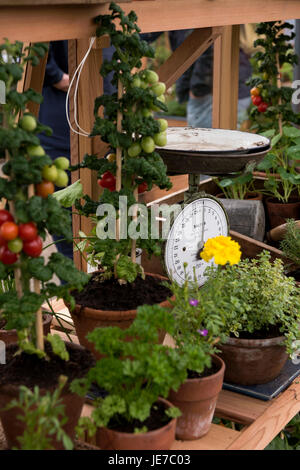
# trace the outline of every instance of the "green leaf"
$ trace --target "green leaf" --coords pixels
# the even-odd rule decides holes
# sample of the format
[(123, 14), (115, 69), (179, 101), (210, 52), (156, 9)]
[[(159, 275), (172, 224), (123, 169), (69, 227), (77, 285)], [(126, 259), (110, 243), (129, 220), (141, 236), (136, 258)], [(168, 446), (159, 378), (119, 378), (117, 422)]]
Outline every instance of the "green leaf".
[(284, 126), (283, 129), (283, 135), (288, 137), (291, 138), (296, 138), (300, 137), (300, 129), (297, 128), (292, 126)]
[(61, 337), (57, 334), (53, 335), (49, 333), (47, 336), (47, 341), (51, 344), (53, 352), (57, 355), (63, 360), (68, 361), (69, 359), (69, 354), (66, 348), (66, 346), (64, 342)]
[(53, 193), (53, 197), (64, 207), (66, 208), (71, 207), (74, 205), (76, 200), (82, 198), (83, 196), (83, 188), (81, 183), (79, 179), (76, 182), (69, 186), (61, 190), (57, 191)]

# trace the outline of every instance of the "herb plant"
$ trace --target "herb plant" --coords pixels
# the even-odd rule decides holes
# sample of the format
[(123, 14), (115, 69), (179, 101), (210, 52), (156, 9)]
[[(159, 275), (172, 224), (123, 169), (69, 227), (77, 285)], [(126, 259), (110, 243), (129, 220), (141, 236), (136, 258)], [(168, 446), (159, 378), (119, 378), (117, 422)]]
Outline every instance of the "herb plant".
[(270, 252), (264, 251), (256, 258), (243, 260), (236, 264), (231, 266), (227, 264), (223, 269), (216, 270), (208, 268), (209, 279), (202, 288), (203, 296), (210, 295), (215, 291), (214, 308), (224, 320), (224, 333), (228, 336), (232, 334), (238, 337), (242, 331), (250, 333), (269, 330), (272, 325), (276, 327), (284, 337), (288, 355), (293, 353), (293, 342), (300, 338), (299, 324), (300, 318), (300, 293), (293, 279), (285, 275), (282, 260), (276, 259), (272, 264)]
[(25, 427), (23, 435), (17, 438), (20, 445), (19, 449), (24, 450), (54, 450), (52, 440), (55, 439), (62, 442), (65, 450), (73, 450), (73, 442), (65, 432), (62, 427), (67, 421), (64, 411), (64, 406), (61, 402), (60, 396), (62, 389), (66, 382), (66, 377), (60, 377), (59, 387), (53, 393), (47, 392), (41, 396), (38, 385), (32, 390), (24, 386), (20, 386), (19, 398), (12, 400), (6, 408), (7, 410), (15, 408), (23, 412), (18, 415), (18, 419), (24, 423)]
[[(171, 389), (177, 390), (187, 377), (187, 369), (201, 372), (207, 363), (207, 359), (203, 351), (202, 345), (195, 343), (188, 343), (179, 348), (171, 348), (158, 343), (159, 332), (163, 330), (171, 335), (175, 334), (175, 320), (173, 314), (157, 305), (151, 306), (146, 305), (138, 308), (136, 319), (126, 331), (116, 327), (97, 328), (86, 337), (93, 343), (96, 350), (103, 356), (88, 373), (86, 378), (73, 381), (72, 390), (79, 394), (84, 395), (93, 382), (105, 389), (108, 395), (95, 401), (95, 407), (90, 418), (82, 418), (80, 424), (83, 428), (87, 426), (94, 433), (97, 427), (109, 427), (124, 423), (135, 423), (136, 432), (146, 431), (144, 422), (149, 416), (159, 397), (167, 398)], [(178, 415), (178, 409), (171, 408), (165, 411), (168, 417), (174, 417)]]
[(239, 199), (243, 200), (248, 193), (255, 192), (253, 177), (252, 173), (256, 165), (251, 163), (246, 167), (244, 172), (235, 174), (222, 179), (216, 178), (214, 180), (224, 194), (226, 198), (233, 199)]
[[(42, 255), (43, 243), (47, 231), (72, 241), (72, 233), (69, 213), (50, 195), (54, 190), (54, 176), (61, 170), (61, 158), (54, 166), (50, 157), (46, 155), (37, 135), (42, 132), (51, 133), (50, 129), (40, 124), (27, 110), (27, 106), (30, 101), (40, 103), (43, 97), (32, 89), (22, 92), (18, 91), (18, 83), (22, 77), (26, 63), (36, 66), (48, 47), (42, 43), (37, 43), (32, 46), (23, 48), (23, 43), (17, 42), (12, 44), (6, 41), (0, 47), (0, 78), (6, 85), (6, 103), (0, 106), (0, 143), (6, 159), (2, 169), (5, 176), (0, 177), (0, 198), (7, 201), (6, 209), (0, 209), (0, 278), (3, 282), (14, 277), (15, 289), (0, 293), (0, 304), (1, 314), (6, 321), (6, 329), (17, 329), (20, 348), (29, 353), (44, 354), (41, 308), (42, 304), (54, 296), (65, 299), (73, 304), (73, 299), (70, 293), (71, 289), (81, 289), (90, 277), (76, 270), (72, 262), (59, 253), (52, 254), (47, 265)], [(57, 285), (50, 281), (55, 273), (66, 285)], [(50, 180), (45, 179), (52, 167)], [(57, 345), (57, 340), (53, 340), (52, 344)]]
[(284, 255), (298, 265), (300, 265), (300, 229), (295, 220), (293, 219), (288, 219), (286, 223), (286, 228), (285, 232), (284, 237), (280, 242), (280, 249), (283, 251)]
[[(100, 72), (102, 76), (107, 76), (110, 72), (114, 72), (112, 83), (117, 87), (118, 91), (111, 95), (104, 95), (96, 98), (94, 111), (95, 121), (91, 136), (98, 136), (111, 147), (112, 153), (106, 158), (100, 158), (96, 155), (85, 155), (81, 164), (71, 169), (86, 168), (97, 171), (99, 185), (104, 189), (99, 201), (94, 201), (85, 194), (83, 206), (79, 200), (74, 204), (81, 215), (96, 217), (97, 208), (105, 204), (111, 204), (118, 215), (125, 217), (126, 234), (130, 232), (129, 227), (139, 229), (139, 217), (150, 218), (146, 205), (132, 216), (124, 216), (119, 197), (127, 197), (127, 207), (137, 204), (139, 189), (150, 190), (154, 184), (161, 188), (169, 189), (172, 185), (166, 174), (166, 168), (160, 156), (155, 150), (156, 145), (161, 146), (166, 144), (167, 121), (163, 119), (153, 119), (153, 112), (159, 110), (167, 111), (164, 100), (165, 85), (158, 81), (158, 75), (152, 70), (140, 70), (142, 57), (155, 57), (153, 48), (140, 39), (136, 13), (130, 12), (127, 17), (120, 7), (111, 2), (110, 7), (111, 14), (96, 17), (97, 28), (96, 33), (97, 37), (109, 35), (111, 43), (116, 49), (110, 62), (104, 61)], [(125, 282), (133, 282), (142, 269), (136, 262), (136, 247), (141, 248), (150, 254), (160, 254), (160, 240), (152, 239), (150, 232), (144, 236), (138, 232), (137, 238), (120, 235), (120, 216), (115, 224), (113, 236), (102, 239), (97, 237), (94, 232), (83, 241), (89, 243), (88, 254), (96, 260), (107, 278), (112, 276)], [(105, 217), (97, 217), (98, 222), (106, 223)], [(79, 246), (83, 251), (84, 243)], [(99, 116), (100, 109), (104, 117)]]

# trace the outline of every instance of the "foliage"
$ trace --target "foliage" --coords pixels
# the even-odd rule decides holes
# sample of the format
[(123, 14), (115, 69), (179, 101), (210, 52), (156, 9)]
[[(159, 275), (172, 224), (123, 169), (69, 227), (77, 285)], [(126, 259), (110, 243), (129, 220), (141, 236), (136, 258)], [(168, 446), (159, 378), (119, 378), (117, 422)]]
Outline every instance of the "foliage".
[(204, 296), (208, 296), (215, 291), (215, 296), (212, 300), (214, 307), (214, 311), (223, 317), (225, 326), (224, 332), (228, 335), (233, 334), (238, 337), (241, 332), (247, 332), (252, 333), (256, 331), (269, 329), (271, 325), (277, 326), (284, 337), (288, 355), (293, 353), (292, 342), (300, 338), (299, 326), (300, 316), (300, 293), (293, 278), (285, 276), (282, 260), (276, 259), (272, 264), (270, 252), (264, 251), (257, 258), (241, 260), (238, 264), (231, 266), (227, 264), (224, 268), (216, 270), (208, 267), (208, 280), (201, 290)]
[[(157, 135), (164, 134), (158, 121), (153, 118), (153, 112), (158, 110), (167, 111), (164, 101), (164, 84), (160, 83), (154, 71), (140, 70), (143, 57), (154, 57), (154, 49), (140, 38), (136, 15), (132, 10), (127, 17), (118, 5), (110, 3), (110, 14), (98, 16), (95, 20), (97, 25), (96, 36), (109, 35), (111, 43), (116, 49), (110, 62), (104, 61), (100, 71), (102, 76), (107, 76), (110, 72), (114, 72), (112, 82), (119, 90), (111, 95), (103, 95), (96, 98), (94, 110), (95, 120), (91, 136), (100, 136), (101, 140), (109, 144), (113, 152), (120, 151), (122, 164), (121, 173), (121, 189), (116, 189), (117, 161), (106, 158), (99, 158), (95, 155), (85, 155), (82, 163), (71, 169), (86, 168), (97, 172), (99, 185), (105, 188), (98, 202), (85, 195), (83, 204), (78, 200), (75, 205), (79, 213), (89, 217), (96, 217), (97, 208), (105, 204), (112, 204), (118, 215), (120, 208), (119, 196), (127, 196), (128, 207), (136, 203), (134, 192), (142, 183), (146, 183), (149, 191), (155, 183), (160, 189), (169, 189), (172, 185), (166, 173), (166, 168), (160, 156), (155, 150), (155, 141)], [(99, 264), (107, 277), (114, 276), (128, 282), (133, 282), (139, 272), (131, 255), (133, 239), (119, 240), (117, 235), (99, 241), (94, 230), (87, 239), (88, 243), (80, 245), (81, 250), (87, 251), (93, 264)], [(159, 241), (149, 238), (146, 245), (140, 233), (135, 243), (136, 248), (142, 247), (150, 253), (160, 251)], [(96, 221), (106, 224), (107, 216), (97, 216)], [(109, 175), (111, 185), (104, 185), (104, 175)], [(124, 225), (135, 224), (131, 217), (127, 217)], [(147, 207), (143, 203), (143, 207), (147, 214)], [(150, 147), (144, 143), (151, 141)]]
[[(27, 111), (29, 102), (41, 103), (43, 96), (31, 89), (22, 93), (17, 90), (17, 86), (23, 75), (25, 64), (37, 65), (47, 50), (47, 44), (37, 43), (24, 48), (21, 42), (11, 43), (6, 39), (0, 46), (0, 79), (5, 83), (6, 103), (0, 106), (0, 145), (6, 161), (3, 167), (4, 176), (0, 178), (0, 197), (7, 200), (7, 208), (19, 232), (21, 224), (30, 223), (37, 232), (35, 236), (41, 247), (47, 232), (60, 236), (69, 241), (73, 240), (70, 215), (53, 196), (37, 195), (37, 186), (45, 181), (44, 170), (52, 161), (40, 144), (38, 136), (42, 131), (51, 136), (51, 129), (42, 125)], [(10, 277), (15, 279), (15, 287), (0, 293), (0, 305), (1, 313), (6, 321), (6, 328), (18, 330), (20, 348), (29, 353), (45, 354), (34, 347), (36, 313), (44, 302), (53, 296), (60, 297), (70, 301), (72, 289), (82, 289), (90, 277), (76, 270), (71, 261), (60, 254), (53, 254), (47, 265), (41, 253), (29, 253), (22, 250), (25, 242), (18, 239), (22, 251), (15, 254), (12, 262), (0, 256), (0, 278), (5, 284)], [(42, 281), (41, 294), (32, 292), (32, 279)], [(65, 285), (59, 286), (49, 282), (55, 273), (61, 280), (66, 281)], [(20, 272), (16, 279), (15, 272)]]
[(253, 177), (252, 173), (257, 163), (249, 163), (243, 172), (234, 174), (232, 176), (228, 176), (222, 179), (218, 178), (213, 179), (220, 188), (224, 194), (226, 198), (235, 199), (245, 199), (247, 193), (255, 192), (253, 181)]
[(16, 408), (23, 411), (18, 415), (18, 419), (26, 426), (23, 435), (16, 437), (20, 444), (20, 450), (54, 450), (52, 440), (55, 439), (62, 442), (65, 450), (73, 450), (73, 443), (63, 429), (64, 424), (68, 421), (65, 415), (63, 404), (60, 397), (66, 378), (62, 376), (60, 379), (60, 385), (53, 393), (49, 392), (41, 394), (39, 387), (35, 386), (33, 391), (24, 386), (20, 385), (19, 398), (11, 401), (6, 409), (11, 409)]
[(71, 386), (72, 390), (79, 394), (84, 395), (92, 383), (96, 383), (107, 391), (108, 395), (104, 398), (97, 400), (95, 409), (92, 413), (91, 420), (83, 418), (79, 424), (83, 427), (88, 426), (91, 431), (95, 430), (95, 426), (110, 426), (112, 422), (126, 421), (130, 423), (134, 420), (140, 421), (139, 430), (144, 429), (143, 423), (149, 416), (152, 408), (160, 397), (167, 398), (171, 389), (177, 390), (187, 377), (187, 370), (191, 368), (201, 372), (208, 362), (201, 345), (191, 342), (175, 349), (162, 345), (158, 343), (159, 332), (163, 330), (171, 335), (175, 334), (175, 320), (173, 314), (157, 305), (138, 307), (136, 319), (126, 331), (116, 327), (97, 328), (92, 332), (88, 334), (88, 339), (93, 343), (96, 350), (103, 356), (88, 373), (86, 378), (74, 381)]
[(300, 414), (298, 413), (286, 426), (279, 435), (274, 438), (271, 442), (264, 450), (300, 450)]
[(286, 229), (284, 234), (284, 238), (280, 241), (280, 248), (283, 252), (286, 257), (290, 259), (295, 263), (300, 265), (300, 229), (297, 225), (294, 219), (288, 219), (286, 223)]

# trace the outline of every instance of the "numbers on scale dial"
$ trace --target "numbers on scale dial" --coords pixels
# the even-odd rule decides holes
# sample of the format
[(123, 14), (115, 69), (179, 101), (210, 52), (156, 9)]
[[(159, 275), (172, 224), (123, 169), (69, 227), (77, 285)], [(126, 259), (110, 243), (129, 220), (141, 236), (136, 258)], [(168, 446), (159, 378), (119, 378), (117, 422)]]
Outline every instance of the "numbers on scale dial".
[(200, 253), (206, 240), (221, 235), (228, 235), (228, 226), (225, 213), (221, 206), (213, 198), (205, 197), (196, 200), (186, 205), (177, 217), (170, 231), (166, 246), (165, 255), (165, 261), (168, 272), (177, 283), (182, 284), (185, 279), (185, 273), (184, 264), (187, 263), (186, 273), (189, 279), (193, 279), (195, 269), (198, 284), (201, 285), (205, 282), (204, 272), (207, 266), (214, 264), (211, 260), (208, 264), (200, 258)]

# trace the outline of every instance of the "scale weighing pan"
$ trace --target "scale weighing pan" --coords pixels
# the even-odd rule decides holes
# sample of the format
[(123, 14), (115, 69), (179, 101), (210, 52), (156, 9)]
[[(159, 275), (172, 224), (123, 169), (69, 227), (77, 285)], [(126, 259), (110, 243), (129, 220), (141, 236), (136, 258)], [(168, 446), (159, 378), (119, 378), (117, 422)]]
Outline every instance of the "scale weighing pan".
[(259, 163), (271, 148), (270, 141), (268, 138), (255, 134), (232, 130), (214, 129), (209, 129), (185, 127), (170, 127), (167, 131), (167, 145), (163, 147), (157, 147), (156, 150), (161, 156), (168, 169), (168, 172), (182, 174), (186, 173), (195, 174), (223, 175), (244, 170), (247, 164), (251, 162)]

